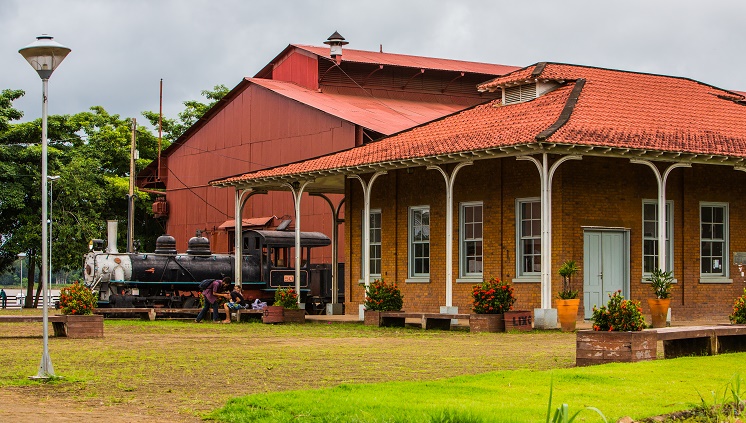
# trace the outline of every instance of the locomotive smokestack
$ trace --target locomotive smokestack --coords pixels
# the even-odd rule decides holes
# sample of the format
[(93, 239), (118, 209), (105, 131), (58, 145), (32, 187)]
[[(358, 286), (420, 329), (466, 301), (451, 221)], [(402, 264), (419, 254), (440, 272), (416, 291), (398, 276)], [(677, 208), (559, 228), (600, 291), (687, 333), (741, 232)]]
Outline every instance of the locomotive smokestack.
[(118, 253), (117, 248), (117, 230), (118, 222), (115, 220), (108, 220), (107, 223), (107, 227), (108, 245), (106, 251), (108, 253)]

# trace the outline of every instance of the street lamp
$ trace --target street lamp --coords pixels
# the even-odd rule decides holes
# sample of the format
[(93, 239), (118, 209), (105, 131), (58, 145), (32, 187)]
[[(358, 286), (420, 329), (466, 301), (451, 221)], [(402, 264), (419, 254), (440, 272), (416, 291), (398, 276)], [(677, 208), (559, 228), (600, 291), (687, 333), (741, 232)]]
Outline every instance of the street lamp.
[[(23, 263), (25, 259), (26, 255), (25, 251), (17, 254), (17, 256), (20, 260), (20, 289), (20, 293), (19, 298), (23, 298)], [(22, 309), (22, 302), (21, 304), (20, 303)]]
[(45, 292), (43, 300), (47, 303), (51, 303), (51, 288), (53, 271), (52, 262), (52, 249), (53, 239), (52, 232), (53, 212), (52, 214), (53, 206), (53, 182), (61, 178), (59, 176), (47, 176), (49, 183), (49, 277), (47, 286), (47, 290)]
[[(42, 80), (42, 141), (41, 184), (42, 214), (41, 218), (42, 234), (42, 269), (41, 273), (42, 291), (46, 291), (48, 281), (47, 260), (47, 135), (47, 114), (48, 100), (47, 95), (48, 81), (53, 72), (70, 52), (70, 49), (54, 41), (50, 35), (41, 35), (33, 42), (18, 51), (37, 72)], [(55, 376), (48, 348), (48, 308), (46, 300), (43, 305), (43, 353), (37, 375), (30, 377), (36, 379), (48, 379)]]

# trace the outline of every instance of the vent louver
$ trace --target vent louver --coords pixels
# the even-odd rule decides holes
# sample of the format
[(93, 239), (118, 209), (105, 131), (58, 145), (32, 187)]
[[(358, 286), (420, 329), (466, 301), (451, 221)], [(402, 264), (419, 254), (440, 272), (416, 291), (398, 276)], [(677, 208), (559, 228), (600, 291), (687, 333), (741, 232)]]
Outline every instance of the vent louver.
[(530, 84), (520, 85), (516, 86), (508, 87), (504, 89), (504, 104), (506, 105), (524, 102), (537, 98), (537, 86), (535, 82)]

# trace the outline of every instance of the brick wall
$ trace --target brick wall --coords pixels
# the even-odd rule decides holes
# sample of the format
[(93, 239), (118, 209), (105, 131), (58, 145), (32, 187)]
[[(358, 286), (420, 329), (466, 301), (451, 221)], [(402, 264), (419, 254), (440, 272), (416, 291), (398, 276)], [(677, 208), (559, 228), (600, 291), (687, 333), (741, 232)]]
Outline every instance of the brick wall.
[[(746, 238), (739, 235), (746, 216), (740, 205), (746, 192), (746, 174), (723, 166), (694, 165), (691, 169), (676, 169), (668, 176), (667, 199), (673, 201), (674, 237), (674, 275), (677, 280), (672, 292), (672, 319), (726, 318), (736, 297), (742, 293), (745, 284), (736, 266), (731, 265), (733, 251), (746, 251)], [(582, 269), (573, 279), (573, 288), (583, 290), (583, 233), (590, 227), (621, 229), (629, 233), (629, 296), (642, 303), (644, 313), (648, 313), (647, 299), (652, 297), (650, 286), (642, 281), (642, 199), (657, 199), (657, 183), (649, 167), (630, 163), (628, 159), (585, 157), (582, 161), (568, 161), (558, 168), (553, 181), (552, 283), (553, 299), (562, 286), (562, 279), (556, 272), (562, 262), (569, 259), (576, 260)], [(445, 182), (439, 172), (421, 168), (393, 171), (374, 182), (370, 208), (382, 210), (382, 277), (399, 284), (404, 294), (405, 309), (416, 311), (437, 311), (445, 302)], [(477, 161), (459, 172), (454, 189), (453, 303), (462, 313), (470, 310), (470, 294), (472, 283), (456, 283), (459, 273), (459, 202), (483, 201), (484, 231), (484, 277), (512, 281), (516, 276), (516, 199), (540, 196), (538, 171), (533, 163), (512, 158)], [(699, 264), (699, 207), (701, 201), (729, 203), (729, 252), (726, 258), (732, 283), (714, 284), (700, 283)], [(346, 251), (348, 290), (347, 311), (355, 314), (365, 292), (358, 283), (362, 278), (360, 258), (363, 198), (359, 181), (348, 180), (345, 235), (349, 241)], [(408, 283), (408, 207), (430, 205), (430, 283)], [(515, 282), (516, 309), (540, 308), (540, 284), (538, 276), (531, 282)]]

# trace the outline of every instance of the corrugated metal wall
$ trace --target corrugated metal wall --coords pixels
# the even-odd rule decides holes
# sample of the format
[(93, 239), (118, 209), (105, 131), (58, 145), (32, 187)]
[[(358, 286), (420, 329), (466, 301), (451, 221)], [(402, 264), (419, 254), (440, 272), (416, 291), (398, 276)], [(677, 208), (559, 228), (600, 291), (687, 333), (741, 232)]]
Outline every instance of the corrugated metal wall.
[[(226, 220), (234, 218), (234, 189), (209, 187), (207, 183), (211, 180), (312, 157), (354, 146), (355, 128), (352, 124), (280, 96), (255, 85), (250, 85), (169, 157), (168, 199), (170, 214), (167, 224), (167, 232), (176, 238), (178, 251), (186, 251), (188, 238), (194, 236), (196, 229), (207, 230), (207, 236), (213, 241), (213, 251), (226, 252), (228, 247), (227, 238), (216, 228)], [(251, 198), (244, 213), (244, 217), (295, 215), (291, 193), (277, 192)], [(303, 196), (301, 230), (331, 233), (331, 214), (324, 200)], [(330, 247), (314, 259), (331, 262)]]

